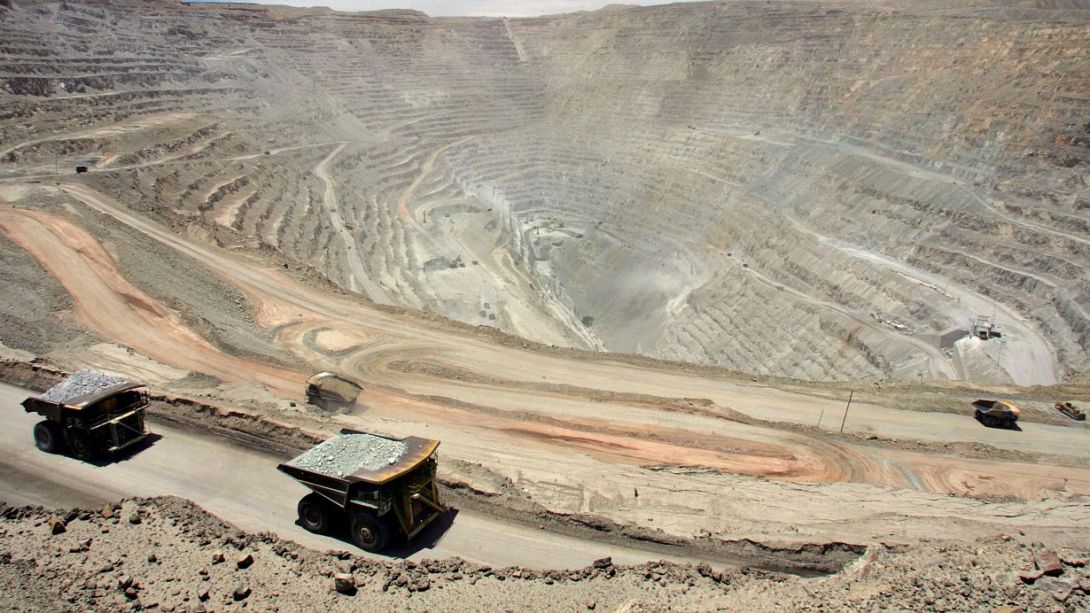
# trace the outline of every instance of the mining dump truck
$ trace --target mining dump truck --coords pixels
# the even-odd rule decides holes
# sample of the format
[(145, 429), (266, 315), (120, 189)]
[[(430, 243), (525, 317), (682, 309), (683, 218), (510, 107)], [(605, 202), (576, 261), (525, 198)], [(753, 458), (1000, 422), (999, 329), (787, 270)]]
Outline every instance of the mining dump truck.
[(1055, 409), (1071, 419), (1078, 421), (1085, 421), (1086, 417), (1085, 413), (1071, 402), (1055, 402)]
[(300, 525), (311, 532), (328, 533), (347, 519), (351, 541), (365, 551), (379, 552), (389, 544), (392, 536), (399, 535), (410, 541), (447, 510), (440, 499), (435, 479), (439, 441), (415, 437), (399, 439), (343, 429), (341, 434), (325, 441), (287, 462), (277, 467), (313, 491), (300, 500), (297, 508)]
[(90, 460), (103, 454), (111, 454), (144, 440), (149, 433), (145, 425), (145, 414), (148, 400), (144, 385), (82, 368), (39, 396), (28, 398), (21, 404), (27, 412), (38, 414), (46, 418), (34, 426), (34, 441), (40, 450), (50, 453), (66, 452), (80, 460)]
[(359, 384), (331, 372), (324, 371), (312, 375), (306, 382), (306, 402), (328, 411), (338, 411), (352, 406), (363, 389)]
[(979, 399), (973, 402), (976, 419), (986, 427), (1001, 428), (1014, 428), (1022, 409), (1013, 402), (1006, 400), (993, 400)]

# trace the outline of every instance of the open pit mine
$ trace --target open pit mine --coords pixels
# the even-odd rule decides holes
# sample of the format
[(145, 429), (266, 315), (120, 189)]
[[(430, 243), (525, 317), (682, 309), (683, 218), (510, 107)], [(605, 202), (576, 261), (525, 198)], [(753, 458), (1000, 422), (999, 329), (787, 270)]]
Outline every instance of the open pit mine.
[[(358, 608), (363, 601), (429, 610), (734, 608), (1077, 609), (1090, 607), (1090, 439), (1083, 412), (1090, 404), (1090, 6), (1080, 0), (715, 2), (626, 7), (531, 18), (433, 17), (410, 9), (355, 13), (261, 5), (137, 0), (0, 0), (0, 380), (0, 607), (26, 609)], [(70, 452), (73, 440), (121, 449), (86, 412), (105, 398), (23, 403), (84, 368), (84, 377), (139, 387), (139, 439), (108, 458)], [(411, 513), (425, 481), (436, 515), (379, 554), (353, 546), (372, 533), (312, 530), (331, 496), (345, 513)], [(369, 474), (372, 499), (358, 498), (345, 458), (300, 455), (351, 434), (378, 434), (389, 466), (405, 464), (396, 488)], [(337, 404), (316, 406), (314, 381), (339, 378), (352, 388)], [(303, 486), (275, 468), (297, 457), (312, 458)], [(435, 443), (409, 462), (398, 440)]]

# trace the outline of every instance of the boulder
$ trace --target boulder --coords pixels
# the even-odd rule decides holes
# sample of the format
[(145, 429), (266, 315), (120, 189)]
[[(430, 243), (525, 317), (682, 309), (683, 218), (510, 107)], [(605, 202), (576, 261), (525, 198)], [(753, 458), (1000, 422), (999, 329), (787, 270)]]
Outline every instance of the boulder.
[(60, 534), (66, 532), (66, 524), (63, 519), (57, 516), (51, 516), (48, 521), (49, 527), (50, 525), (51, 534), (55, 535)]
[(343, 594), (349, 596), (353, 596), (357, 593), (357, 589), (353, 575), (346, 573), (338, 573), (334, 575), (334, 588), (337, 593)]
[(1034, 583), (1043, 576), (1043, 572), (1039, 570), (1032, 571), (1025, 571), (1019, 574), (1019, 577), (1023, 583), (1030, 584)]
[(1061, 575), (1064, 571), (1064, 567), (1059, 557), (1054, 551), (1048, 550), (1039, 550), (1034, 553), (1034, 561), (1036, 566), (1044, 575), (1055, 576)]

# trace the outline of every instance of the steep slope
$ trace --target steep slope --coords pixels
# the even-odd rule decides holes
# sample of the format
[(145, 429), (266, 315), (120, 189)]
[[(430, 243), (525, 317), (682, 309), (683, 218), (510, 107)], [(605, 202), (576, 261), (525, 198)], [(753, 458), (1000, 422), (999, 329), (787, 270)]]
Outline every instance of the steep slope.
[[(1090, 13), (1028, 4), (948, 10), (929, 4), (716, 3), (608, 10), (538, 19), (432, 19), (412, 11), (356, 14), (237, 5), (21, 3), (0, 10), (0, 181), (26, 181), (89, 165), (86, 181), (136, 210), (222, 244), (275, 252), (377, 302), (420, 308), (553, 344), (627, 352), (807, 378), (953, 378), (1046, 383), (1090, 370), (1090, 196), (1087, 170), (1090, 158)], [(962, 338), (974, 315), (994, 315), (1004, 330), (1002, 342)]]

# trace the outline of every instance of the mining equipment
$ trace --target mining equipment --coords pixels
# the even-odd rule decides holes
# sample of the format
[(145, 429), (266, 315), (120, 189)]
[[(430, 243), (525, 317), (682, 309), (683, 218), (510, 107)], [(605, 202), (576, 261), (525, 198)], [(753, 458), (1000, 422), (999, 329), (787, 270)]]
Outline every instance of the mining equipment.
[(307, 530), (318, 533), (330, 533), (347, 520), (351, 541), (365, 551), (379, 552), (389, 544), (393, 536), (401, 536), (408, 542), (448, 510), (440, 499), (436, 479), (438, 441), (411, 436), (401, 439), (344, 429), (340, 434), (321, 443), (277, 467), (313, 491), (298, 502), (298, 523)]
[(1086, 417), (1085, 413), (1071, 402), (1055, 402), (1055, 409), (1071, 419), (1078, 421), (1085, 421)]
[(81, 460), (91, 460), (103, 454), (112, 454), (144, 440), (149, 434), (145, 424), (145, 414), (148, 403), (147, 394), (143, 384), (84, 369), (72, 374), (39, 396), (27, 398), (22, 404), (26, 412), (40, 415), (46, 418), (34, 426), (34, 441), (40, 450), (50, 453), (65, 452)]
[(332, 372), (325, 371), (314, 374), (306, 380), (305, 402), (327, 411), (339, 411), (352, 406), (363, 389), (359, 384)]
[(975, 409), (975, 418), (987, 427), (1013, 429), (1022, 410), (1019, 406), (1008, 400), (994, 400), (978, 399), (972, 403)]

